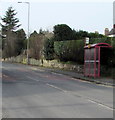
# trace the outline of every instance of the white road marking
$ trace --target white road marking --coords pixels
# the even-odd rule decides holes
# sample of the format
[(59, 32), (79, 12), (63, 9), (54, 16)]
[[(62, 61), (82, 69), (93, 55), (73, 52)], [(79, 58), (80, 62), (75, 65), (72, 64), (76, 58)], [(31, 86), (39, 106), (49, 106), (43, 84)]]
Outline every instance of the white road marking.
[(98, 105), (106, 108), (113, 111), (114, 109), (108, 106), (98, 102), (90, 99), (87, 100), (93, 103), (98, 104)]
[(43, 72), (46, 70), (44, 70), (32, 67), (29, 69), (34, 70), (40, 71)]
[[(106, 105), (100, 102), (98, 102), (100, 101), (95, 99), (94, 101), (92, 98), (76, 93), (78, 94), (73, 94), (79, 96), (80, 96), (80, 97), (89, 101), (100, 106), (104, 107), (105, 108), (113, 111), (114, 109), (113, 108)], [(71, 94), (71, 91), (70, 92)]]
[[(81, 80), (77, 78), (74, 78), (70, 76), (59, 73), (53, 72), (50, 73), (57, 75), (64, 76), (68, 77), (73, 80), (82, 82), (89, 83), (91, 84), (92, 82), (85, 80)], [(110, 85), (106, 85), (99, 83), (101, 84), (96, 84), (94, 85), (107, 87), (114, 88), (115, 88), (115, 87)], [(32, 70), (37, 70), (43, 72), (45, 72), (45, 70), (42, 70), (37, 68), (31, 67)]]
[(56, 75), (65, 76), (65, 75), (59, 73), (51, 72), (51, 73)]
[[(112, 111), (115, 110), (115, 109), (112, 108), (106, 105), (104, 105), (104, 104), (99, 102), (95, 100), (93, 100), (90, 98), (82, 96), (84, 95), (74, 94), (89, 101), (93, 103), (103, 107), (107, 109), (112, 110)], [(67, 91), (56, 86), (51, 84), (46, 83), (46, 85), (59, 90), (64, 92), (67, 93), (67, 92), (72, 94), (71, 91)], [(69, 77), (73, 80), (77, 80), (81, 82), (91, 83), (90, 84), (92, 83), (88, 81), (82, 81), (76, 78)], [(50, 73), (57, 75), (65, 76), (65, 75), (53, 72)], [(31, 79), (35, 81), (39, 81), (40, 80), (30, 77), (27, 78)], [(99, 83), (98, 87), (99, 86), (111, 87), (113, 86), (100, 85)], [(33, 70), (37, 70), (39, 69), (35, 69)], [(43, 71), (45, 70), (41, 70), (39, 71)]]
[[(92, 99), (80, 94), (81, 95), (78, 94), (74, 94), (76, 95), (91, 102), (98, 105), (110, 110), (112, 110), (112, 111), (115, 110), (115, 109), (113, 109), (113, 108), (103, 104), (104, 103), (100, 103), (100, 102), (96, 100), (92, 100)], [(67, 91), (58, 87), (51, 84), (47, 84), (49, 83), (45, 84), (53, 88), (63, 91), (63, 92), (73, 94), (71, 91)]]
[(4, 74), (2, 74), (2, 76), (7, 78), (10, 77)]
[(60, 88), (51, 84), (46, 83), (46, 85), (47, 85), (53, 88), (60, 90), (64, 92), (68, 92), (67, 91)]
[(41, 81), (39, 80), (28, 76), (27, 78), (28, 78), (35, 81)]
[[(95, 82), (91, 82), (86, 80), (80, 80), (80, 79), (69, 76), (59, 73), (51, 72), (51, 73), (56, 75), (65, 76), (73, 80), (82, 82), (86, 83), (95, 84), (93, 83)], [(110, 88), (115, 88), (115, 87), (108, 84), (109, 85), (104, 84), (106, 85), (99, 83), (101, 84), (96, 84), (94, 85), (101, 86), (102, 86)], [(97, 82), (98, 82), (98, 81), (97, 80)]]

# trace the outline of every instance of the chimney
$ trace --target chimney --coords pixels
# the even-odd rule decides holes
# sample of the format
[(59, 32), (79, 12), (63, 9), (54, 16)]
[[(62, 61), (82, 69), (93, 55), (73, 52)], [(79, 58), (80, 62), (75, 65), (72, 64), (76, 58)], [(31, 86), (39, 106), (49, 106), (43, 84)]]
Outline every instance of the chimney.
[(113, 26), (114, 30), (115, 28), (115, 23)]
[(105, 36), (108, 36), (109, 34), (109, 29), (107, 28), (106, 27), (104, 32)]

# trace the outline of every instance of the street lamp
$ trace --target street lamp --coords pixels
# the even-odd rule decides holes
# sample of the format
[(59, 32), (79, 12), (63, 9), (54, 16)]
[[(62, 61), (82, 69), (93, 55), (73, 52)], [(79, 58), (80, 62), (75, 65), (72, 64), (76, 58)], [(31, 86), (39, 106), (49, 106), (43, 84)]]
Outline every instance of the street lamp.
[(28, 2), (17, 2), (20, 3), (24, 3), (28, 5), (28, 32), (27, 39), (28, 37), (27, 42), (27, 64), (29, 64), (29, 28), (30, 16), (30, 3)]

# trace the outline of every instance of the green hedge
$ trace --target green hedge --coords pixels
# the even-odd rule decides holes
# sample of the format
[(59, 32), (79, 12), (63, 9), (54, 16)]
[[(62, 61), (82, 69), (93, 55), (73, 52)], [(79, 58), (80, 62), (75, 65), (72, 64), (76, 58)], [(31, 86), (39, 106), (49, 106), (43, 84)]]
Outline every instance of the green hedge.
[(57, 57), (62, 61), (73, 61), (79, 63), (83, 63), (84, 59), (84, 41), (82, 40), (71, 40), (67, 41), (58, 41), (54, 42), (54, 50)]
[[(113, 66), (115, 66), (115, 37), (111, 38), (112, 37), (104, 37), (102, 38), (94, 38), (90, 39), (90, 44), (101, 43), (107, 43), (111, 45), (112, 46), (111, 55), (109, 54), (108, 58), (109, 56), (112, 61)], [(109, 61), (107, 65), (111, 64)], [(105, 52), (107, 52), (106, 50)], [(102, 51), (101, 50), (101, 52), (102, 52)]]
[[(59, 59), (62, 61), (73, 61), (79, 63), (83, 63), (84, 57), (84, 41), (82, 40), (70, 40), (68, 41), (58, 41), (54, 42), (54, 50), (57, 57)], [(112, 61), (114, 67), (115, 65), (115, 37), (113, 38), (106, 37), (102, 38), (90, 39), (90, 44), (99, 43), (107, 43), (111, 45), (112, 45), (112, 50), (109, 50), (111, 54), (107, 54), (110, 56), (107, 56), (111, 59), (108, 59), (107, 64), (107, 65), (111, 65), (110, 61)], [(101, 53), (103, 51), (102, 49)], [(106, 53), (108, 51), (107, 49)], [(103, 61), (102, 63), (104, 63)]]
[(108, 37), (104, 37), (102, 38), (90, 38), (90, 44), (101, 43), (106, 43), (111, 44), (111, 39), (113, 39)]

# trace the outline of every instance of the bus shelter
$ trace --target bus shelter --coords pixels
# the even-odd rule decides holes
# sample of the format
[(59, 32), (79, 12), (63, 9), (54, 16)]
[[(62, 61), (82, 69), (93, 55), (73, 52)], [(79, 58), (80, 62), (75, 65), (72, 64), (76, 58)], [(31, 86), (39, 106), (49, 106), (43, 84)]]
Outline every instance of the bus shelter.
[(100, 77), (100, 63), (101, 59), (100, 61), (101, 56), (100, 58), (101, 54), (101, 48), (109, 48), (113, 47), (111, 46), (107, 43), (98, 43), (96, 44), (88, 45), (84, 47), (84, 76)]

